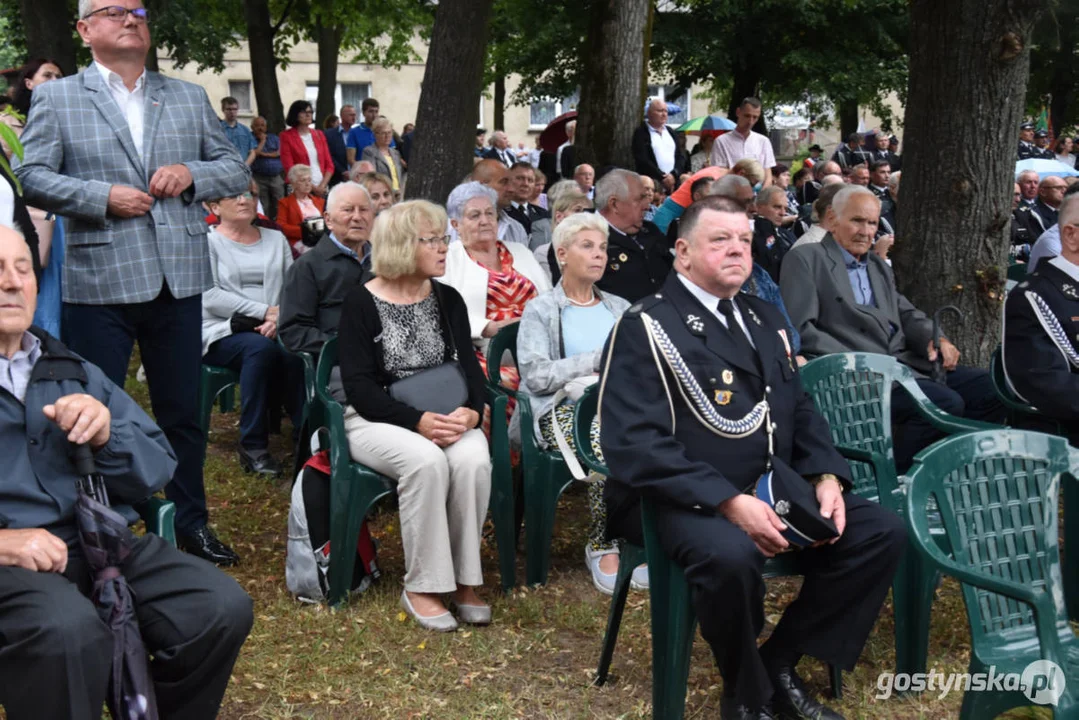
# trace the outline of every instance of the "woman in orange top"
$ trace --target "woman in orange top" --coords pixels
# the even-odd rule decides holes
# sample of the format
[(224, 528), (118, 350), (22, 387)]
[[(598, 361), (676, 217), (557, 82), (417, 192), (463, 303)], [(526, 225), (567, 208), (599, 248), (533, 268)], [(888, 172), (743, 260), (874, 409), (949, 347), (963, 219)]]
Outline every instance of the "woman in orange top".
[(295, 163), (288, 172), (288, 181), (293, 189), (293, 193), (281, 199), (278, 205), (277, 221), (296, 254), (302, 254), (308, 248), (303, 242), (302, 222), (307, 219), (321, 217), (324, 209), (324, 200), (312, 194), (313, 186), (311, 170), (309, 166)]

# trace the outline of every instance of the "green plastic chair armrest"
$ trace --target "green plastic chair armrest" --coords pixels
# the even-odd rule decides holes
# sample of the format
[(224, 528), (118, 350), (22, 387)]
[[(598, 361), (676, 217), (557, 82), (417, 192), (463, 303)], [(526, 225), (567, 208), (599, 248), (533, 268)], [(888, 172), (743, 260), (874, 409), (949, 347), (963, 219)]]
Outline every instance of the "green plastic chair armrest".
[(155, 496), (151, 497), (133, 506), (145, 523), (147, 532), (157, 535), (167, 542), (174, 546), (177, 544), (174, 525), (175, 505), (169, 500)]
[(517, 357), (517, 339), (519, 323), (512, 323), (499, 331), (489, 342), (486, 353), (487, 359), (487, 386), (489, 391), (501, 393), (510, 397), (517, 397), (516, 391), (503, 385), (501, 381), (501, 360), (506, 351), (510, 352), (515, 364)]
[(608, 468), (601, 462), (593, 451), (591, 441), (591, 425), (597, 411), (598, 397), (597, 385), (593, 385), (587, 389), (575, 406), (574, 413), (574, 436), (577, 453), (590, 470), (606, 477), (610, 474)]
[(898, 381), (915, 402), (917, 410), (936, 429), (947, 434), (954, 434), (1004, 429), (1005, 426), (973, 420), (950, 414), (937, 407), (924, 393), (912, 376)]

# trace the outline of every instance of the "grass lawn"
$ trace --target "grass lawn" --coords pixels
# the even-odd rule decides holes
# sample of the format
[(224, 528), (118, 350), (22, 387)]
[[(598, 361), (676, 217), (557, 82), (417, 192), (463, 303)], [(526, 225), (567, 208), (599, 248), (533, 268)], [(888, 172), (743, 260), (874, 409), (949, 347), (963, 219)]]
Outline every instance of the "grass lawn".
[[(559, 504), (549, 585), (535, 589), (519, 588), (507, 598), (498, 595), (497, 553), (491, 536), (482, 547), (487, 586), (482, 595), (493, 603), (494, 624), (486, 628), (468, 628), (446, 635), (422, 631), (397, 606), (404, 571), (397, 516), (392, 505), (385, 501), (372, 519), (372, 533), (380, 542), (379, 562), (384, 575), (377, 585), (339, 612), (299, 603), (290, 598), (283, 581), (290, 480), (272, 483), (241, 472), (236, 457), (238, 415), (215, 412), (205, 468), (211, 520), (219, 535), (241, 555), (243, 564), (229, 571), (254, 598), (255, 626), (237, 663), (220, 717), (224, 718), (651, 718), (651, 652), (647, 593), (631, 592), (612, 668), (613, 678), (604, 688), (591, 687), (610, 601), (593, 589), (582, 558), (587, 524), (587, 497), (573, 487)], [(844, 673), (844, 699), (832, 704), (849, 718), (957, 718), (962, 695), (876, 698), (878, 674), (894, 668), (893, 617), (889, 599), (854, 673)], [(966, 671), (970, 638), (958, 584), (946, 579), (934, 607), (929, 666), (945, 673)], [(706, 644), (698, 637), (694, 647), (687, 702), (686, 718), (718, 718), (722, 683)], [(769, 631), (798, 588), (799, 580), (769, 581), (766, 607)], [(799, 667), (800, 673), (819, 693), (828, 690), (826, 667), (809, 657)], [(1013, 718), (1050, 718), (1048, 710), (1021, 710), (1007, 716)], [(145, 387), (131, 379), (127, 389), (148, 407)], [(273, 451), (279, 459), (287, 453), (282, 437), (272, 437)], [(518, 580), (524, 577), (523, 553), (519, 553)]]

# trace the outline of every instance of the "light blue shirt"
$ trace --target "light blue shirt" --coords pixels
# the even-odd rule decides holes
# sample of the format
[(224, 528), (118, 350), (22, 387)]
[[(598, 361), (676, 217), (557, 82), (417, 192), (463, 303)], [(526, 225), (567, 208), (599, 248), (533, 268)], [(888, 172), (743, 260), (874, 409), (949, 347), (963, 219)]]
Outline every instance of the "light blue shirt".
[(242, 124), (238, 123), (234, 127), (230, 127), (225, 120), (221, 120), (221, 126), (227, 138), (237, 149), (243, 159), (246, 160), (251, 151), (257, 148), (258, 143), (250, 129)]
[(0, 353), (0, 387), (8, 391), (23, 404), (26, 392), (34, 366), (41, 355), (40, 341), (36, 336), (24, 331), (21, 341), (20, 349), (15, 352), (10, 359)]
[(585, 353), (591, 353), (602, 347), (615, 324), (615, 317), (602, 302), (589, 307), (581, 307), (570, 304), (562, 310), (562, 337), (566, 358)]
[(1060, 235), (1059, 224), (1052, 226), (1043, 233), (1032, 246), (1027, 266), (1027, 273), (1029, 274), (1035, 271), (1037, 265), (1040, 260), (1060, 255), (1062, 250)]
[(864, 259), (857, 259), (845, 249), (840, 246), (856, 302), (860, 305), (878, 306), (870, 283), (868, 272), (868, 262)]
[(329, 237), (336, 246), (344, 252), (364, 265), (368, 264), (371, 253), (371, 246), (369, 242), (364, 245), (365, 252), (362, 258), (352, 249), (338, 240), (333, 233), (329, 233)]

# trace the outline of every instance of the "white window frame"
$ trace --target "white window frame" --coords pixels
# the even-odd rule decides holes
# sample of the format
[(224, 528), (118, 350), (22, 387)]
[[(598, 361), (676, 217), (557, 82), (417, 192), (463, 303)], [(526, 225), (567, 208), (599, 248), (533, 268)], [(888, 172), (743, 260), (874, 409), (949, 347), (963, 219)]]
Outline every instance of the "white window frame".
[[(554, 107), (554, 117), (557, 118), (569, 110), (575, 108), (565, 108), (564, 103), (568, 98), (563, 98), (553, 101)], [(539, 103), (529, 103), (529, 114), (530, 112), (528, 131), (542, 131), (546, 126), (546, 124), (538, 124), (532, 123), (532, 119), (531, 114), (532, 110), (532, 106)], [(575, 93), (577, 96), (577, 101), (579, 105), (579, 90)], [(546, 99), (541, 102), (552, 102), (550, 99)]]
[(246, 97), (248, 105), (254, 105), (252, 81), (249, 79), (227, 79), (228, 95), (236, 98), (240, 105), (238, 110), (240, 115), (254, 115), (254, 107), (244, 107), (241, 98), (234, 88), (234, 86), (242, 83), (247, 85)]

